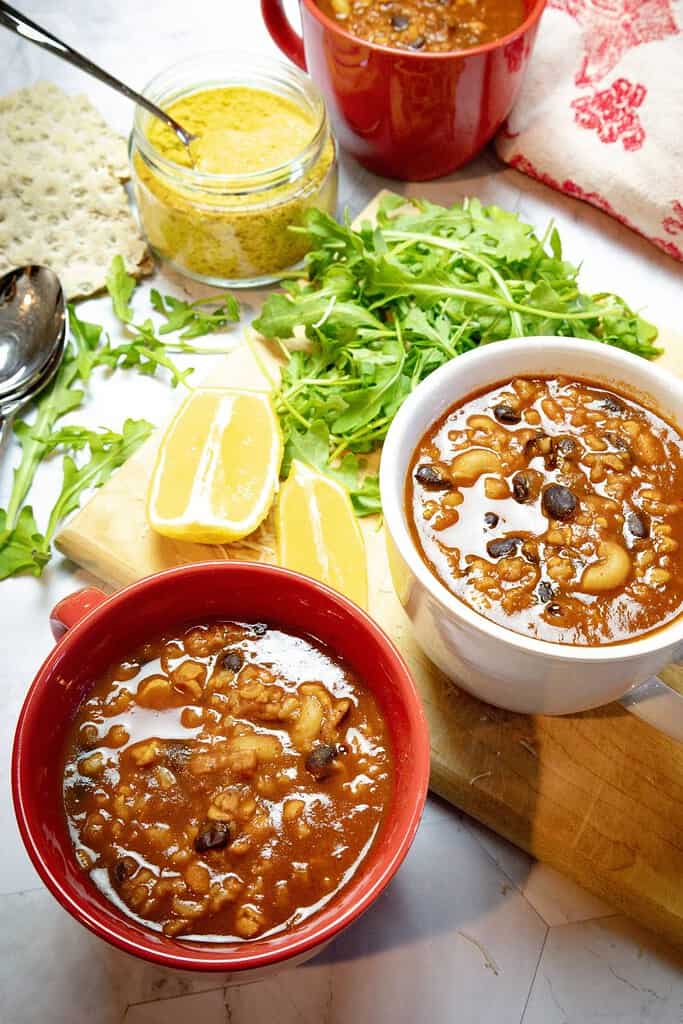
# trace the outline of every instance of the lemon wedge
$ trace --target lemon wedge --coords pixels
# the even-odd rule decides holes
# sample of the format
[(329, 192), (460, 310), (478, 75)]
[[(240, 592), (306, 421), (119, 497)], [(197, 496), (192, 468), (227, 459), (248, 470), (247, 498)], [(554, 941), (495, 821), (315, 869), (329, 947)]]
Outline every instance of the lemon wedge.
[(282, 486), (277, 503), (275, 517), (279, 563), (287, 568), (303, 573), (327, 584), (363, 607), (367, 607), (368, 592), (366, 555), (363, 538), (346, 489), (334, 480), (313, 470), (303, 463), (293, 459), (289, 477)]
[(277, 417), (268, 393), (216, 388), (197, 388), (183, 402), (161, 441), (148, 495), (148, 520), (155, 531), (166, 536), (193, 542), (222, 543), (237, 540), (253, 532), (267, 515), (277, 489), (283, 444)]

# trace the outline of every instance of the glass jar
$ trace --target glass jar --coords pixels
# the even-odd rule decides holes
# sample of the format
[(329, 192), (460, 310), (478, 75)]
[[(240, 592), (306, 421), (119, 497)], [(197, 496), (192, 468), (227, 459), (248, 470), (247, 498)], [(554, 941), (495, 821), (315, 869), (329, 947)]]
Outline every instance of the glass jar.
[[(138, 106), (129, 145), (133, 185), (141, 226), (154, 253), (193, 279), (223, 287), (262, 285), (277, 280), (282, 273), (299, 265), (310, 245), (305, 233), (288, 230), (302, 225), (305, 212), (313, 206), (335, 215), (337, 195), (337, 154), (322, 96), (307, 75), (290, 66), (258, 57), (220, 53), (186, 60), (157, 75), (144, 90), (145, 96), (164, 109), (194, 94), (226, 87), (252, 88), (298, 105), (311, 122), (311, 136), (300, 153), (273, 166), (247, 167), (235, 173), (210, 173), (169, 158), (149, 136), (171, 130)], [(270, 121), (265, 119), (263, 130), (267, 132)]]

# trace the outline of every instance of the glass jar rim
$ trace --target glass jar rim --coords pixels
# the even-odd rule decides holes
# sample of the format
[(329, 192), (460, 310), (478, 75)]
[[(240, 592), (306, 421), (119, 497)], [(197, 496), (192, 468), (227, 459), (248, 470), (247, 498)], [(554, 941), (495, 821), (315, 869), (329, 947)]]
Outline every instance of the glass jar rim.
[[(305, 101), (314, 118), (314, 130), (310, 141), (301, 152), (279, 164), (258, 171), (223, 174), (204, 171), (178, 163), (162, 155), (150, 140), (144, 128), (154, 116), (136, 104), (131, 140), (149, 165), (180, 182), (189, 190), (242, 194), (270, 190), (292, 182), (304, 176), (319, 156), (330, 133), (327, 111), (321, 94), (309, 76), (289, 64), (247, 52), (213, 51), (187, 57), (156, 74), (143, 88), (142, 95), (163, 108), (165, 104), (206, 89), (236, 86), (259, 88), (292, 99), (303, 107)], [(209, 70), (211, 61), (220, 61), (228, 70)], [(298, 99), (290, 93), (299, 93)]]

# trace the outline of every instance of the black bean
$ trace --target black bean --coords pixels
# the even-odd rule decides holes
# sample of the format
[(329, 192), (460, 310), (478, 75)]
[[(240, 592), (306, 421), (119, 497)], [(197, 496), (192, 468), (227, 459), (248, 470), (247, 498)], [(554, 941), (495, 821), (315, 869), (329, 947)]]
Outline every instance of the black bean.
[(521, 418), (521, 414), (508, 403), (503, 402), (498, 404), (493, 411), (495, 419), (499, 422), (505, 424), (516, 424), (520, 422)]
[(539, 564), (539, 554), (535, 542), (527, 541), (522, 544), (521, 552), (530, 563), (535, 564)]
[(221, 664), (223, 668), (234, 673), (238, 672), (242, 666), (243, 662), (242, 655), (237, 651), (232, 650), (226, 653), (221, 660)]
[(490, 511), (485, 513), (484, 519), (486, 527), (490, 529), (494, 528), (498, 525), (499, 521), (499, 516), (495, 513)]
[(546, 455), (547, 451), (544, 451), (541, 446), (542, 441), (547, 440), (548, 444), (548, 452), (550, 449), (550, 437), (541, 431), (538, 431), (536, 436), (529, 439), (524, 446), (524, 453), (530, 458), (534, 458), (540, 455)]
[(410, 19), (406, 16), (402, 14), (395, 14), (391, 16), (391, 23), (393, 28), (399, 31), (401, 31), (409, 27), (410, 23)]
[(541, 581), (538, 587), (537, 592), (540, 601), (544, 603), (550, 602), (554, 596), (554, 591), (552, 585), (546, 581)]
[(571, 458), (577, 454), (578, 448), (576, 441), (570, 437), (561, 437), (556, 442), (555, 446), (558, 452), (565, 458)]
[(553, 602), (547, 605), (547, 609), (548, 613), (553, 616), (561, 616), (562, 612), (562, 608), (557, 602)]
[(578, 500), (573, 492), (565, 486), (560, 484), (551, 484), (543, 491), (542, 506), (544, 512), (547, 516), (564, 522), (570, 520), (574, 515), (578, 507)]
[(334, 769), (334, 761), (339, 753), (337, 746), (333, 745), (320, 743), (315, 746), (308, 755), (305, 762), (306, 769), (318, 780), (322, 780), (328, 777)]
[(258, 622), (253, 624), (251, 628), (254, 634), (258, 637), (263, 637), (268, 631), (268, 625), (262, 622)]
[(648, 520), (645, 514), (641, 512), (632, 512), (627, 515), (626, 522), (628, 529), (632, 536), (639, 539), (645, 539), (649, 537), (650, 533), (650, 529)]
[(409, 45), (412, 50), (419, 50), (423, 48), (426, 44), (426, 40), (424, 36), (419, 36), (412, 40)]
[(119, 884), (123, 883), (127, 879), (133, 876), (139, 866), (133, 857), (125, 856), (116, 860), (113, 866), (113, 873), (115, 881)]
[(69, 800), (74, 803), (79, 804), (83, 801), (90, 798), (95, 787), (94, 781), (83, 778), (78, 778), (75, 782), (71, 783), (65, 793)]
[(487, 542), (486, 549), (490, 557), (497, 559), (514, 555), (520, 542), (520, 538), (512, 536), (493, 540)]
[(526, 474), (522, 472), (518, 472), (513, 476), (512, 481), (513, 496), (518, 503), (526, 503), (531, 498), (531, 489), (530, 482)]
[(202, 853), (207, 851), (224, 849), (231, 841), (233, 837), (231, 831), (230, 823), (223, 821), (205, 821), (202, 825), (194, 841), (194, 847), (197, 852)]
[(423, 464), (417, 468), (415, 475), (415, 479), (424, 487), (428, 489), (439, 490), (451, 489), (453, 485), (451, 481), (440, 473), (438, 469), (431, 465)]
[(612, 447), (621, 451), (630, 452), (630, 445), (621, 435), (613, 431), (609, 431), (604, 434), (604, 438)]
[(625, 410), (623, 403), (611, 395), (606, 395), (602, 400), (601, 404), (602, 408), (608, 411), (616, 413), (623, 413)]

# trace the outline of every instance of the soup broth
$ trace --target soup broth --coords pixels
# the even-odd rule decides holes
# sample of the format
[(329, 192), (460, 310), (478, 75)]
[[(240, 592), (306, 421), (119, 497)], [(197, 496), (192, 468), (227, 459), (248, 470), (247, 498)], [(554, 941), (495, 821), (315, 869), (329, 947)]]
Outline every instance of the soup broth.
[(380, 0), (318, 0), (320, 8), (348, 31), (359, 38), (378, 45), (421, 51), (438, 52), (466, 49), (488, 43), (507, 35), (521, 25), (527, 13), (524, 0), (401, 0), (397, 3)]
[(259, 624), (222, 622), (202, 625), (155, 639), (112, 668), (97, 682), (72, 723), (64, 756), (64, 801), (68, 823), (79, 861), (106, 896), (136, 919), (171, 936), (233, 941), (257, 938), (291, 928), (331, 902), (360, 867), (378, 833), (390, 798), (392, 761), (387, 729), (373, 695), (347, 668), (316, 642)]
[(593, 645), (622, 642), (647, 633), (678, 615), (683, 603), (683, 438), (664, 418), (630, 398), (586, 381), (518, 378), (475, 395), (458, 404), (428, 430), (414, 453), (406, 484), (407, 514), (417, 547), (428, 567), (453, 594), (496, 623), (531, 637), (568, 644)]

